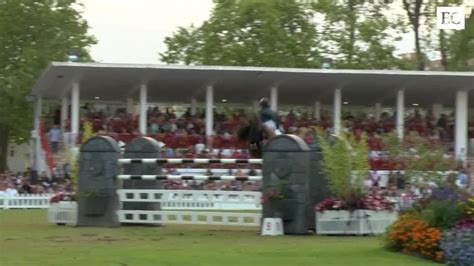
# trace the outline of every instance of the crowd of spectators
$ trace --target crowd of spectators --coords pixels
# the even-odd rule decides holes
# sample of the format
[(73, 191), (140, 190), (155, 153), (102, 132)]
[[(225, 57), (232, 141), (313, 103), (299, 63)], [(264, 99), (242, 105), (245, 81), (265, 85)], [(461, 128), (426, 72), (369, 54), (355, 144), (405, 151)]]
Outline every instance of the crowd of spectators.
[(19, 172), (15, 173), (7, 171), (3, 173), (0, 173), (0, 192), (8, 195), (29, 194), (44, 194), (60, 192), (71, 192), (72, 188), (71, 181), (68, 173), (69, 169), (68, 163), (60, 166), (55, 165), (51, 177), (48, 177), (47, 173), (43, 172), (36, 176), (28, 168), (23, 172)]
[[(199, 142), (206, 143), (204, 111), (192, 116), (189, 108), (181, 117), (171, 108), (160, 109), (159, 107), (148, 108), (147, 117), (148, 134), (165, 143), (169, 147), (189, 147)], [(81, 109), (81, 122), (89, 121), (92, 125), (94, 131), (103, 134), (108, 134), (122, 141), (127, 142), (139, 134), (138, 129), (138, 116), (134, 116), (126, 112), (125, 108), (117, 108), (113, 114), (109, 114), (103, 110), (96, 111), (86, 103)], [(443, 114), (437, 119), (429, 112), (423, 115), (416, 109), (412, 114), (405, 118), (405, 129), (406, 133), (412, 132), (435, 141), (452, 141), (454, 134), (454, 116)], [(244, 144), (237, 141), (235, 137), (238, 130), (247, 123), (248, 115), (241, 109), (236, 109), (230, 114), (214, 112), (214, 147), (237, 148), (243, 148)], [(354, 114), (348, 112), (343, 115), (342, 130), (358, 134), (365, 132), (370, 137), (383, 133), (392, 132), (395, 128), (395, 113), (391, 114), (384, 112), (378, 121), (373, 117), (369, 117), (366, 113)], [(316, 120), (306, 113), (300, 114), (291, 111), (280, 119), (280, 128), (282, 132), (303, 135), (305, 138), (305, 129), (317, 126), (329, 132), (333, 130), (332, 120), (324, 110), (320, 120)], [(470, 130), (470, 137), (474, 138), (474, 131)]]
[[(154, 107), (148, 109), (148, 134), (163, 143), (162, 156), (168, 158), (249, 158), (246, 144), (236, 140), (237, 131), (248, 123), (248, 115), (242, 110), (237, 110), (229, 114), (214, 112), (214, 137), (211, 142), (205, 138), (205, 126), (204, 113), (199, 111), (197, 115), (191, 115), (190, 109), (180, 116), (171, 108), (162, 108)], [(357, 136), (364, 132), (368, 135), (371, 169), (376, 170), (390, 169), (390, 165), (383, 157), (383, 145), (381, 134), (391, 132), (395, 129), (395, 114), (383, 113), (378, 121), (364, 113), (355, 115), (348, 112), (343, 115), (342, 124), (342, 130), (346, 132), (353, 132)], [(96, 133), (112, 136), (124, 143), (139, 135), (138, 128), (138, 117), (127, 113), (125, 109), (117, 108), (112, 115), (103, 110), (96, 110), (87, 104), (81, 107), (81, 122), (89, 121)], [(48, 178), (45, 173), (41, 173), (38, 178), (32, 180), (28, 172), (15, 174), (7, 172), (0, 175), (0, 191), (8, 189), (20, 193), (44, 193), (71, 190), (65, 165), (55, 168), (52, 178)], [(452, 115), (443, 114), (437, 119), (429, 113), (422, 115), (416, 111), (405, 119), (405, 128), (407, 137), (414, 134), (428, 138), (434, 142), (451, 142), (453, 138), (454, 119)], [(332, 121), (327, 112), (321, 112), (321, 119), (317, 120), (306, 114), (301, 114), (291, 111), (286, 115), (280, 118), (280, 128), (282, 132), (299, 135), (309, 144), (314, 143), (315, 127), (323, 128), (328, 134), (333, 131)], [(259, 190), (260, 186), (258, 182), (225, 181), (217, 182), (180, 182), (170, 181), (165, 183), (165, 188), (184, 189)], [(196, 164), (170, 165), (166, 164), (162, 166), (168, 171), (180, 174), (177, 169), (188, 168), (209, 168), (209, 165)], [(240, 166), (225, 164), (213, 164), (212, 168), (229, 169), (235, 169)], [(474, 133), (471, 129), (469, 138), (474, 138)], [(451, 153), (446, 156), (455, 156)]]

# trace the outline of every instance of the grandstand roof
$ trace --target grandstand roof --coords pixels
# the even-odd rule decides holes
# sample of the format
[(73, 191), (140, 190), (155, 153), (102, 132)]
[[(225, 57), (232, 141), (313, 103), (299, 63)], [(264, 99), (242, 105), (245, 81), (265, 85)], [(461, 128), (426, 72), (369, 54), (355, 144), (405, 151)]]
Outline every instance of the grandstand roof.
[[(474, 90), (474, 72), (407, 71), (395, 70), (360, 70), (283, 68), (261, 67), (197, 66), (171, 65), (88, 63), (53, 62), (40, 77), (32, 90), (32, 95), (42, 95), (43, 99), (58, 100), (69, 93), (72, 83), (76, 81), (80, 83), (80, 96), (82, 100), (93, 100), (96, 96), (105, 101), (123, 101), (128, 97), (138, 98), (138, 86), (145, 81), (148, 85), (148, 102), (189, 102), (192, 97), (205, 101), (205, 86), (212, 84), (215, 88), (214, 92), (215, 102), (226, 98), (228, 102), (248, 103), (262, 96), (269, 96), (271, 86), (278, 86), (279, 90), (278, 100), (279, 104), (310, 104), (318, 99), (326, 104), (332, 104), (333, 89), (341, 87), (343, 100), (356, 105), (371, 105), (377, 102), (387, 105), (395, 105), (397, 89), (406, 89), (406, 106), (415, 103), (422, 105), (429, 105), (433, 103), (441, 103), (447, 106), (454, 106), (455, 90), (460, 89)], [(470, 93), (469, 102), (474, 102), (474, 93)]]

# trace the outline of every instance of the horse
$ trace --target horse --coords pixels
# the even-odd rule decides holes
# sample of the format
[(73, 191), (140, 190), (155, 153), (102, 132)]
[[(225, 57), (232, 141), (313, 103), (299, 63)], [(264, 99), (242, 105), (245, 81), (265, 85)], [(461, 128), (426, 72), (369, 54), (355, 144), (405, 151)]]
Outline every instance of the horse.
[(248, 147), (250, 154), (252, 158), (262, 158), (263, 141), (265, 136), (265, 130), (260, 120), (256, 116), (249, 120), (247, 125), (239, 129), (237, 133), (237, 136), (240, 141), (244, 141), (248, 143)]

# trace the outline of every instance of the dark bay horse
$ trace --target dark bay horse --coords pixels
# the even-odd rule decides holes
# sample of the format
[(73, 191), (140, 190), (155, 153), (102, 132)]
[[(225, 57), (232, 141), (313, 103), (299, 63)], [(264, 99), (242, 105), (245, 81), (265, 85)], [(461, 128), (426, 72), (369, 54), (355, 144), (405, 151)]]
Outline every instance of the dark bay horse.
[(249, 151), (252, 158), (261, 158), (262, 154), (264, 135), (264, 129), (262, 124), (256, 116), (249, 120), (247, 125), (239, 129), (237, 133), (237, 136), (240, 141), (244, 141), (248, 143)]

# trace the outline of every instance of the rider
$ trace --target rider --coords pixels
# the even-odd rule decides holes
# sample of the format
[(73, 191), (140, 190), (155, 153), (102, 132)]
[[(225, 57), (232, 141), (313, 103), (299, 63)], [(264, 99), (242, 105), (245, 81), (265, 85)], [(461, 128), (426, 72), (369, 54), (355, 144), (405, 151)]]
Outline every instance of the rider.
[(277, 135), (280, 135), (281, 133), (278, 128), (279, 127), (277, 113), (273, 110), (270, 107), (269, 99), (265, 97), (264, 97), (260, 99), (259, 104), (260, 108), (259, 117), (263, 127), (268, 139), (270, 139)]

